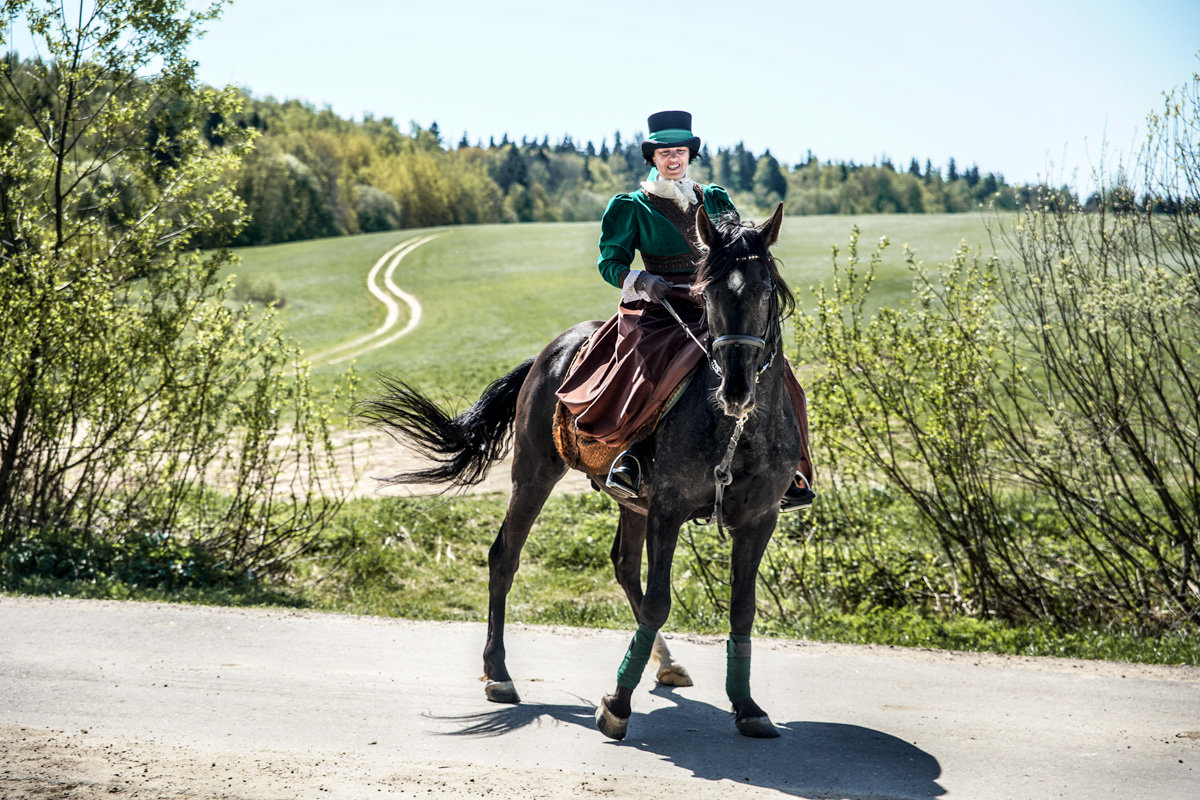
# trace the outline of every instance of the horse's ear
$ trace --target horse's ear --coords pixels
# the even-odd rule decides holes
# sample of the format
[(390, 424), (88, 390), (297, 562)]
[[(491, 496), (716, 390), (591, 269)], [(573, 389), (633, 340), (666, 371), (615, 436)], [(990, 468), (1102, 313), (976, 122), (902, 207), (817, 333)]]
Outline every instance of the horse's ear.
[(698, 208), (696, 214), (696, 224), (697, 234), (701, 244), (707, 247), (711, 247), (711, 243), (716, 240), (716, 231), (702, 203)]
[(764, 247), (769, 247), (779, 240), (779, 229), (784, 227), (784, 204), (780, 203), (773, 214), (768, 221), (758, 225), (758, 233), (762, 233), (762, 242)]
[(769, 248), (775, 244), (779, 236), (781, 228), (783, 216), (783, 204), (780, 203), (772, 217), (757, 229), (763, 236), (765, 247)]

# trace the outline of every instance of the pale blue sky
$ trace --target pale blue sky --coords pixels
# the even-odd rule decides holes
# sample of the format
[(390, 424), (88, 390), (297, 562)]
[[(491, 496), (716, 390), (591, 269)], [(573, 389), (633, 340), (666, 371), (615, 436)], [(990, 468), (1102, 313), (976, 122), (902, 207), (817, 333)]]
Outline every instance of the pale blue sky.
[(1146, 112), (1161, 106), (1162, 94), (1200, 70), (1200, 0), (1011, 0), (985, 3), (968, 0), (908, 0), (904, 2), (747, 0), (666, 2), (412, 0), (235, 0), (192, 51), (207, 82), (240, 84), (258, 96), (299, 98), (357, 119), (365, 113), (428, 125), (436, 120), (449, 144), (466, 132), (470, 139), (571, 136), (580, 143), (643, 130), (649, 112), (678, 107), (694, 113), (694, 131), (713, 147), (744, 143), (792, 163), (811, 149), (819, 158), (868, 162), (886, 154), (903, 170), (913, 156), (943, 167), (952, 155), (959, 164), (1002, 173), (1011, 182), (1077, 177), (1085, 183), (1107, 139), (1110, 160), (1133, 151), (1141, 140)]

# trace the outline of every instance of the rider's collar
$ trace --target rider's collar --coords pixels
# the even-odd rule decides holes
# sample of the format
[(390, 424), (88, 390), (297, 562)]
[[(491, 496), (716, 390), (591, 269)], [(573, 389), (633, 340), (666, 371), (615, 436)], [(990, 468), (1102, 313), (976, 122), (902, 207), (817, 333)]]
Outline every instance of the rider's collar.
[(685, 211), (693, 204), (697, 202), (695, 191), (695, 184), (691, 179), (685, 178), (678, 181), (666, 179), (648, 180), (641, 183), (641, 187), (645, 192), (674, 202), (681, 210)]

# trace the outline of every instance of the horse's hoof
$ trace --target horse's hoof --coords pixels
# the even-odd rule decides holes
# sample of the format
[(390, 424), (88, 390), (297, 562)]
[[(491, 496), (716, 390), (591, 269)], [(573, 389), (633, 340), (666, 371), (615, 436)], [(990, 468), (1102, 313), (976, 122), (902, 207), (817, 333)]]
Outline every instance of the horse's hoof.
[(751, 717), (736, 720), (735, 723), (738, 730), (743, 736), (754, 738), (777, 738), (781, 735), (767, 715), (755, 717)]
[(484, 688), (488, 701), (499, 703), (516, 704), (520, 702), (520, 698), (513, 682), (511, 681), (489, 681)]
[(677, 664), (673, 664), (662, 668), (657, 672), (656, 679), (659, 684), (667, 686), (682, 687), (690, 687), (694, 685), (692, 678), (686, 668)]
[(605, 736), (615, 740), (622, 740), (626, 735), (629, 721), (628, 717), (620, 718), (610, 711), (602, 700), (599, 705), (595, 716), (597, 727)]

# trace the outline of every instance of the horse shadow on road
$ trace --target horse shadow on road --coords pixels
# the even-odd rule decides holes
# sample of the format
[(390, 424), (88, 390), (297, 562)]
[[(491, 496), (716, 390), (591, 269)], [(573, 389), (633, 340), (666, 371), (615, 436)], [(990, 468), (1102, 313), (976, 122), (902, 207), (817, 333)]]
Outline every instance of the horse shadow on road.
[[(691, 700), (671, 688), (659, 686), (651, 692), (674, 703), (640, 715), (636, 710), (626, 739), (611, 746), (632, 747), (661, 758), (705, 781), (729, 780), (804, 797), (884, 798), (940, 798), (946, 791), (936, 782), (942, 772), (936, 758), (912, 744), (886, 733), (857, 725), (833, 722), (799, 721), (777, 724), (782, 737), (772, 740), (752, 740), (737, 735), (730, 713), (703, 702)], [(521, 704), (464, 716), (434, 718), (462, 726), (447, 735), (474, 737), (502, 736), (530, 725), (551, 722), (583, 726), (595, 732), (594, 706), (583, 701), (579, 704)]]

